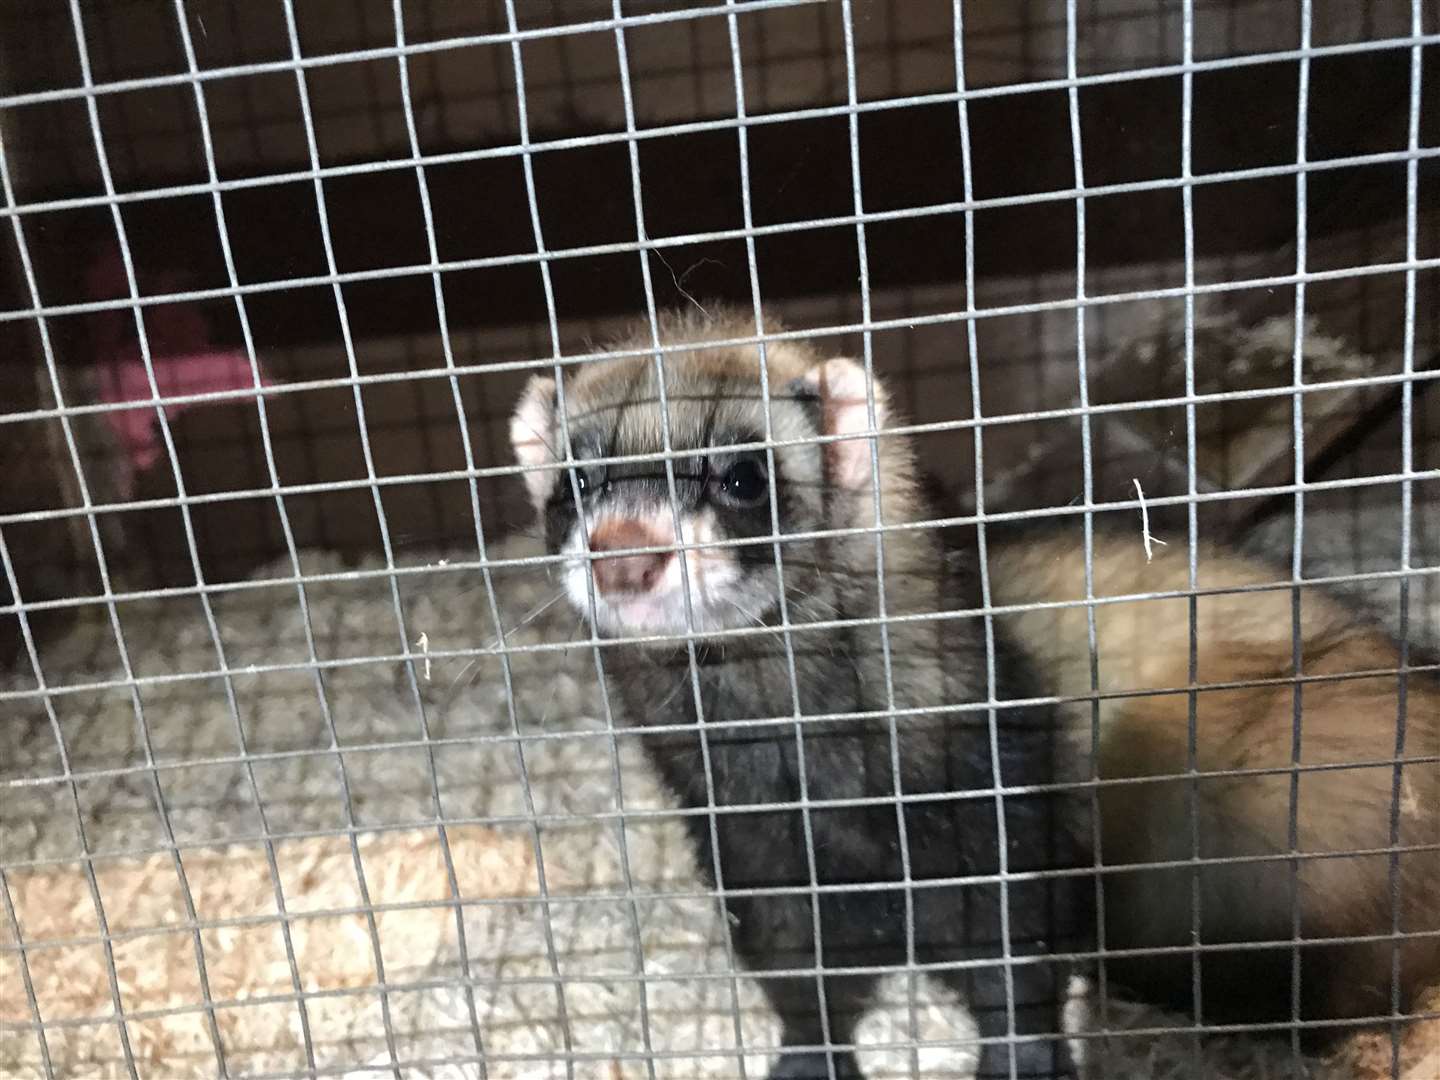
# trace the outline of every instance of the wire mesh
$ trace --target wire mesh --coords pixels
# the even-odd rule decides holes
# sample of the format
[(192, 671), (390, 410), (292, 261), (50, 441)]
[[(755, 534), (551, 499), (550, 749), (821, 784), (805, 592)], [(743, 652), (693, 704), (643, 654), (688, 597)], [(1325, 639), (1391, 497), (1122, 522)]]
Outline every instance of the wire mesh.
[[(1432, 417), (1440, 331), (1433, 85), (1440, 26), (1421, 0), (1371, 5), (1182, 0), (1143, 10), (1118, 0), (998, 8), (877, 0), (453, 5), (421, 3), (86, 5), (76, 0), (0, 17), (0, 177), (6, 235), (0, 456), (13, 476), (0, 500), (0, 782), (7, 823), (0, 849), (0, 1069), (28, 1076), (764, 1076), (785, 1035), (733, 939), (733, 901), (808, 897), (814, 955), (762, 973), (814, 984), (824, 1049), (847, 1049), (824, 1005), (835, 977), (886, 976), (854, 1038), (866, 1076), (969, 1076), (978, 1036), (946, 978), (999, 965), (1009, 1071), (1022, 1067), (1015, 978), (1036, 958), (1011, 951), (1010, 896), (1036, 877), (1094, 882), (1095, 940), (1064, 955), (1095, 975), (1089, 1023), (1048, 1036), (1082, 1041), (1110, 1075), (1354, 1076), (1359, 1058), (1316, 1058), (1305, 988), (1316, 978), (1302, 888), (1326, 866), (1384, 860), (1388, 914), (1325, 934), (1331, 945), (1388, 949), (1389, 981), (1340, 1026), (1378, 1040), (1364, 1075), (1419, 1078), (1434, 1065), (1438, 1001), (1402, 996), (1402, 946), (1440, 937), (1401, 918), (1407, 868), (1435, 862), (1413, 787), (1440, 772), (1431, 703), (1440, 700), (1440, 455)], [(515, 480), (548, 469), (584, 519), (564, 393), (599, 360), (636, 356), (657, 372), (659, 445), (643, 454), (586, 454), (587, 466), (659, 464), (672, 518), (677, 552), (685, 631), (600, 634), (594, 573), (578, 606), (555, 583), (596, 551), (558, 552), (537, 537)], [(715, 346), (757, 351), (764, 430), (747, 443), (767, 464), (769, 521), (756, 535), (685, 538), (681, 471), (713, 450), (678, 440), (664, 372), (697, 345), (661, 333), (666, 308), (707, 310), (712, 292), (744, 314)], [(865, 376), (871, 502), (862, 522), (795, 528), (777, 483), (782, 453), (847, 437), (778, 434), (766, 355), (799, 344), (858, 360)], [(1236, 1022), (1207, 1016), (1213, 957), (1266, 945), (1208, 940), (1202, 872), (1243, 874), (1278, 859), (1288, 872), (1283, 1015)], [(1158, 777), (1101, 774), (1102, 729), (1112, 709), (1183, 700), (1184, 761), (1157, 773), (1184, 786), (1183, 844), (1134, 864), (1102, 844), (1102, 800), (1127, 798)], [(801, 766), (789, 797), (732, 805), (718, 792), (711, 743), (744, 735), (792, 743), (799, 762), (823, 724), (860, 719), (886, 731), (891, 780), (882, 796), (818, 794)], [(886, 554), (912, 536), (961, 530), (980, 569), (975, 603), (891, 611)], [(998, 868), (937, 878), (914, 873), (906, 812), (942, 800), (993, 804)], [(795, 638), (874, 632), (884, 661), (875, 710), (806, 708)], [(893, 640), (916, 626), (981, 625), (977, 700), (914, 704)], [(826, 811), (894, 808), (900, 879), (839, 886), (821, 872), (812, 820)], [(850, 968), (823, 956), (822, 898), (899, 889), (905, 906), (902, 958)], [(916, 942), (916, 910), (928, 891), (995, 886), (1003, 931), (996, 957), (934, 960)], [(771, 618), (702, 633), (690, 562), (760, 546), (779, 601)], [(985, 726), (988, 782), (956, 792), (905, 789), (901, 734), (934, 719)], [(1035, 792), (1075, 797), (1093, 866), (1012, 871), (1006, 807)], [(875, 615), (820, 610), (787, 589), (798, 543), (873, 542)], [(1084, 718), (1085, 767), (1035, 785), (1006, 778), (999, 726), (1027, 706)], [(799, 884), (727, 884), (719, 820), (785, 812), (804, 823)], [(1184, 876), (1189, 940), (1115, 946), (1106, 892), (1135, 870)], [(1183, 602), (1184, 654), (1144, 685), (1116, 685), (1102, 643), (1114, 613)], [(1305, 835), (1307, 784), (1368, 769), (1386, 774), (1385, 836), (1350, 845)], [(1208, 766), (1206, 718), (1225, 693), (1283, 697), (1289, 716), (1281, 757)], [(999, 679), (1034, 619), (1082, 611), (1083, 679), (1007, 698)], [(758, 717), (717, 714), (702, 673), (716, 650), (778, 640), (788, 687)], [(1219, 784), (1286, 787), (1282, 850), (1225, 854), (1200, 807)], [(1307, 701), (1388, 679), (1382, 751), (1325, 756), (1307, 742)], [(615, 695), (617, 647), (678, 648), (690, 714), (627, 716)], [(1279, 670), (1211, 669), (1206, 612), (1287, 609)], [(560, 462), (517, 464), (504, 432), (530, 375), (556, 379)], [(909, 520), (886, 515), (880, 445), (903, 436), (953, 495)], [(1060, 597), (1024, 595), (1003, 557), (1035, 525), (1055, 528), (1080, 558)], [(695, 733), (701, 794), (681, 806), (645, 756), (646, 740)], [(1148, 959), (1185, 965), (1179, 1013), (1135, 1002), (1112, 964)], [(1318, 610), (1383, 644), (1338, 669), (1304, 630)], [(1115, 590), (1106, 538), (1119, 535), (1135, 568), (1173, 547), (1181, 575)], [(1225, 550), (1267, 572), (1226, 581)], [(686, 837), (692, 818), (709, 830), (707, 867)], [(639, 345), (597, 345), (640, 316)], [(880, 382), (907, 418), (882, 423)]]

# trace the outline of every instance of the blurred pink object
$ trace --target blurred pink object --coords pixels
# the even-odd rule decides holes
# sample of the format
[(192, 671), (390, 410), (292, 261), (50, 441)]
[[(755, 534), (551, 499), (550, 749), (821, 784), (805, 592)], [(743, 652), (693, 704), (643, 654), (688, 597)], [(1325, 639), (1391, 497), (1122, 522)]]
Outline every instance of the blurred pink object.
[[(255, 383), (248, 358), (244, 352), (210, 352), (161, 357), (151, 354), (155, 381), (161, 398), (240, 389), (254, 389)], [(161, 459), (162, 449), (157, 416), (153, 405), (107, 412), (106, 416), (129, 457), (131, 468), (137, 472), (150, 468)], [(109, 358), (98, 367), (100, 399), (107, 403), (152, 400), (151, 386), (138, 346), (132, 346), (123, 354)], [(206, 404), (202, 402), (183, 402), (164, 406), (166, 417), (173, 417), (186, 409)], [(261, 386), (273, 385), (262, 371)]]
[[(206, 318), (196, 305), (179, 303), (142, 308), (156, 387), (161, 398), (256, 388), (255, 372), (245, 351), (215, 349)], [(108, 404), (153, 401), (152, 391), (137, 338), (132, 310), (121, 309), (98, 312), (91, 316), (97, 388), (101, 400)], [(155, 406), (142, 405), (104, 413), (126, 456), (118, 465), (120, 491), (127, 497), (133, 492), (135, 475), (161, 461), (163, 449)], [(94, 262), (85, 276), (90, 299), (111, 299), (128, 295), (123, 266), (118, 252), (112, 251)], [(142, 292), (178, 291), (175, 274), (164, 274)], [(167, 419), (207, 402), (183, 402), (164, 406)], [(258, 374), (261, 387), (275, 384), (261, 365)], [(223, 403), (233, 403), (243, 399), (230, 398)]]

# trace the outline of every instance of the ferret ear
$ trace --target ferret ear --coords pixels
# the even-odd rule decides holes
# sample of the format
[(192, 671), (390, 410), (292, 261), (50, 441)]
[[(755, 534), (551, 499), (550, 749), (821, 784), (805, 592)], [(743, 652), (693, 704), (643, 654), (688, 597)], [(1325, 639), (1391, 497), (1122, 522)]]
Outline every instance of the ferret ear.
[[(518, 463), (527, 466), (545, 465), (556, 462), (554, 422), (556, 403), (556, 384), (552, 377), (537, 375), (530, 378), (518, 402), (510, 423), (511, 442)], [(552, 470), (532, 470), (521, 474), (533, 501), (538, 505), (543, 504), (556, 483), (557, 473)]]
[[(854, 435), (854, 439), (825, 443), (827, 463), (832, 482), (847, 489), (862, 489), (870, 484), (872, 476), (871, 439), (863, 434), (871, 429), (865, 368), (860, 364), (847, 358), (835, 358), (824, 362), (809, 371), (802, 380), (810, 392), (817, 394), (820, 400), (822, 434), (829, 436)], [(870, 382), (875, 408), (875, 430), (886, 427), (888, 415), (887, 397), (877, 377)]]

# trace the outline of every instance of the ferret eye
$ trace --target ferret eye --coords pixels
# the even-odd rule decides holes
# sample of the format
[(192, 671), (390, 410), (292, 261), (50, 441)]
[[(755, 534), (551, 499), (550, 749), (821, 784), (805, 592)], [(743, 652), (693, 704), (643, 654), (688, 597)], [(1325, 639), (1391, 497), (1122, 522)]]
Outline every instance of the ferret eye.
[(595, 493), (602, 488), (606, 480), (606, 469), (602, 466), (575, 468), (570, 471), (579, 492), (582, 497)]
[(731, 464), (720, 477), (719, 489), (726, 501), (739, 506), (752, 506), (764, 501), (768, 493), (768, 479), (764, 461), (754, 457), (742, 457)]

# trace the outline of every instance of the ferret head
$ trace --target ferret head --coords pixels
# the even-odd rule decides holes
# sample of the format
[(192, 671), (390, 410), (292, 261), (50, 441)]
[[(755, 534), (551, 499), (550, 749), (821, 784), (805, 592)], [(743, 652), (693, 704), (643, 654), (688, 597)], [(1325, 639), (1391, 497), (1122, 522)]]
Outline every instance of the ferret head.
[[(783, 540), (787, 534), (874, 523), (872, 448), (879, 448), (883, 488), (898, 496), (909, 486), (903, 448), (865, 434), (886, 424), (888, 411), (882, 389), (851, 359), (825, 359), (801, 341), (770, 342), (765, 351), (771, 440), (789, 445), (743, 449), (765, 441), (767, 427), (758, 347), (705, 345), (707, 341), (754, 336), (754, 320), (678, 317), (663, 320), (661, 343), (700, 343), (693, 351), (663, 353), (664, 409), (654, 354), (602, 360), (565, 369), (563, 395), (546, 375), (531, 378), (511, 421), (512, 444), (521, 465), (543, 467), (522, 474), (543, 524), (548, 551), (573, 557), (564, 563), (564, 588), (576, 610), (590, 616), (592, 575), (596, 631), (613, 636), (702, 634), (778, 621), (781, 592), (772, 537), (777, 520), (784, 585), (792, 623), (834, 616), (838, 589), (833, 540)], [(648, 324), (618, 349), (646, 349), (652, 344)], [(666, 416), (674, 482), (674, 501), (664, 461)], [(701, 544), (737, 540), (728, 546), (676, 550), (674, 544)], [(638, 455), (648, 459), (607, 464), (588, 461)], [(567, 435), (573, 468), (564, 466)], [(795, 441), (850, 435), (839, 441)]]

